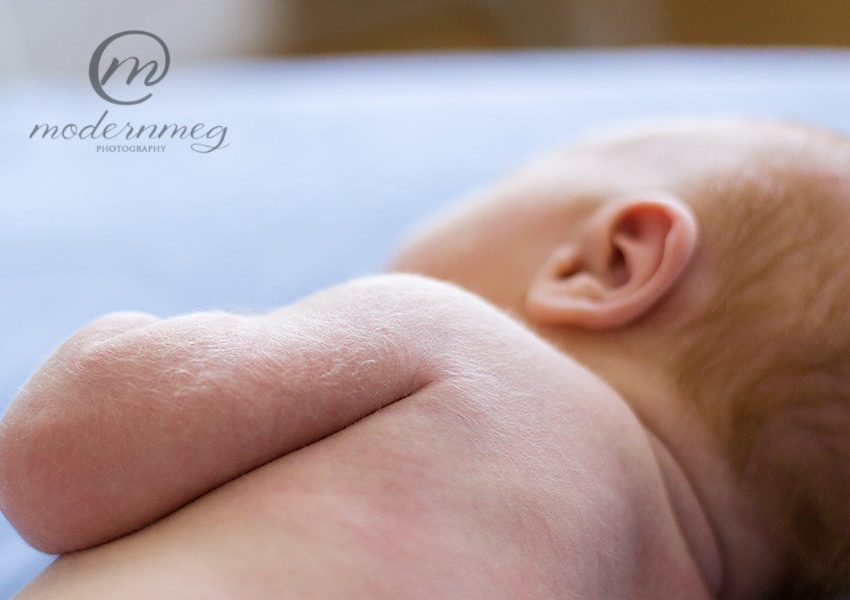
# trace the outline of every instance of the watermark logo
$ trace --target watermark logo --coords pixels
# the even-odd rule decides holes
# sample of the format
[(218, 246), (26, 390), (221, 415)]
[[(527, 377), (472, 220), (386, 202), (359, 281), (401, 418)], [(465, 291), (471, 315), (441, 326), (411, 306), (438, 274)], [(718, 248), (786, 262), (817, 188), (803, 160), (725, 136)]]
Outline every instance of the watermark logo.
[[(167, 150), (167, 141), (186, 143), (193, 152), (208, 154), (230, 146), (226, 140), (229, 128), (225, 125), (200, 122), (178, 122), (170, 120), (124, 120), (133, 108), (111, 108), (102, 111), (99, 117), (62, 123), (50, 122), (35, 123), (29, 133), (30, 139), (96, 142), (95, 151), (99, 153), (161, 153)], [(170, 67), (171, 57), (165, 42), (158, 36), (142, 30), (129, 30), (110, 35), (97, 46), (89, 62), (89, 81), (98, 96), (112, 104), (128, 106), (141, 104), (152, 97), (150, 89), (164, 79)], [(116, 116), (111, 115), (109, 110), (115, 110)]]
[[(94, 90), (101, 98), (115, 104), (124, 105), (140, 104), (152, 96), (151, 92), (144, 92), (164, 79), (170, 66), (170, 53), (164, 41), (156, 35), (142, 30), (128, 30), (111, 35), (98, 45), (91, 58), (89, 65), (89, 79)], [(143, 79), (138, 78), (144, 73)]]

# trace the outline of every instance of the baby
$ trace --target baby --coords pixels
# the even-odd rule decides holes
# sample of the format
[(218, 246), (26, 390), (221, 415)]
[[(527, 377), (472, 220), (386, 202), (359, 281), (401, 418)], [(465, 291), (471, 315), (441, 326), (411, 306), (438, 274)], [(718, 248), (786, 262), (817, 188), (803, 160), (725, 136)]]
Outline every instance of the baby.
[(850, 276), (843, 254), (850, 232), (850, 140), (802, 126), (737, 120), (661, 124), (590, 138), (535, 163), (420, 231), (398, 252), (390, 274), (344, 284), (262, 317), (208, 312), (163, 320), (127, 312), (101, 318), (67, 340), (26, 383), (0, 422), (0, 507), (24, 538), (41, 550), (65, 554), (19, 594), (18, 598), (537, 598), (736, 599), (821, 597), (850, 587)]

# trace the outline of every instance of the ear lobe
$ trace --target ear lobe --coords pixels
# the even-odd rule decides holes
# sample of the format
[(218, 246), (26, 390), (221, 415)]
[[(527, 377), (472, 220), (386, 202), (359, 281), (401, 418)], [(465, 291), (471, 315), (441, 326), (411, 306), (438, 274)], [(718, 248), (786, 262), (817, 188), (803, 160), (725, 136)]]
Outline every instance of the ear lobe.
[(658, 195), (643, 195), (606, 206), (590, 218), (580, 238), (556, 248), (543, 264), (531, 284), (526, 298), (525, 309), (531, 319), (545, 324), (600, 329), (616, 328), (629, 324), (649, 312), (675, 285), (689, 265), (698, 237), (697, 224), (689, 208), (676, 198)]

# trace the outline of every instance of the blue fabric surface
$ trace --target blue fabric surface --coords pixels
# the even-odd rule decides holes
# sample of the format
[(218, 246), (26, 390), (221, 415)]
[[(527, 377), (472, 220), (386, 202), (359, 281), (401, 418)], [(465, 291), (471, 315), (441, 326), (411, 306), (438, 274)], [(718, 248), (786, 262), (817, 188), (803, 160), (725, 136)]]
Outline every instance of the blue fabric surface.
[[(341, 280), (375, 271), (406, 228), (458, 196), (489, 181), (522, 160), (581, 131), (640, 118), (680, 114), (742, 113), (799, 119), (850, 132), (850, 52), (823, 50), (664, 50), (551, 52), (324, 59), (236, 63), (173, 69), (152, 100), (136, 107), (113, 107), (95, 95), (85, 77), (64, 81), (0, 81), (0, 408), (4, 407), (37, 364), (58, 342), (91, 319), (109, 311), (133, 309), (164, 316), (207, 308), (264, 311)], [(98, 154), (93, 141), (28, 139), (36, 122), (92, 124), (106, 109), (117, 123), (159, 121), (227, 125), (227, 147), (206, 155), (191, 151), (186, 143), (170, 143), (163, 154)], [(4, 521), (0, 521), (0, 598), (8, 598), (50, 560), (27, 547)]]

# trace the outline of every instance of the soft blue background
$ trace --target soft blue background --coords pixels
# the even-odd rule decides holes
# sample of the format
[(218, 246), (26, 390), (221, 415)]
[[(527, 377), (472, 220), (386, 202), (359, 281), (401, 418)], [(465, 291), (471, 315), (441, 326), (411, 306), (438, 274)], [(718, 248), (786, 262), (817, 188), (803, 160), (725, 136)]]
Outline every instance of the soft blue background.
[[(135, 107), (112, 107), (95, 95), (81, 70), (80, 79), (64, 81), (0, 81), (0, 407), (4, 406), (47, 352), (78, 327), (106, 311), (132, 309), (167, 315), (208, 308), (263, 311), (343, 279), (375, 271), (403, 231), (421, 217), (500, 174), (520, 160), (584, 130), (634, 119), (675, 114), (730, 113), (790, 117), (850, 132), (850, 53), (835, 51), (644, 50), (640, 51), (550, 52), (331, 59), (241, 63), (184, 69), (175, 66), (149, 102)], [(97, 154), (94, 142), (28, 140), (35, 122), (92, 124), (106, 108), (117, 123), (162, 121), (227, 125), (229, 147), (208, 155), (193, 153), (184, 142), (170, 142), (164, 155)], [(27, 548), (3, 520), (0, 524), (0, 598), (7, 598), (45, 565), (49, 559)]]

